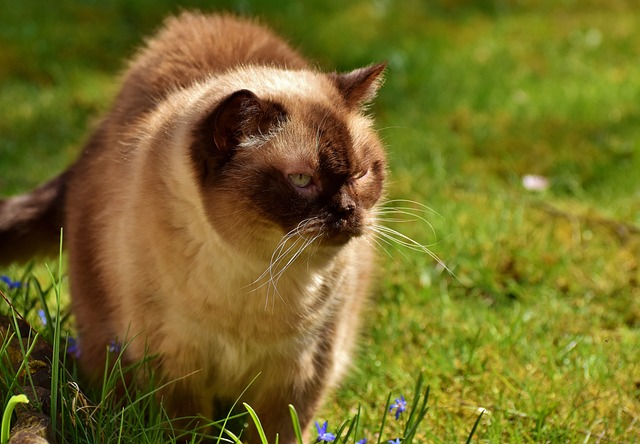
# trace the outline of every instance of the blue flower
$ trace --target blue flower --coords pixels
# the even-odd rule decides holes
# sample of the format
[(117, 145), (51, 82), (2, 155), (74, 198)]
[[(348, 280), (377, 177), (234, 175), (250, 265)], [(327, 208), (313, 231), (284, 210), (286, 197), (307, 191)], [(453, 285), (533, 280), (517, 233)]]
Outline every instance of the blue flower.
[(116, 341), (117, 340), (113, 340), (109, 343), (108, 350), (111, 353), (120, 353), (120, 352), (122, 348), (121, 344)]
[(39, 319), (43, 326), (46, 326), (47, 324), (47, 319), (45, 311), (42, 309), (38, 309), (37, 312)]
[(391, 444), (401, 444), (400, 438), (396, 438), (395, 440), (389, 440), (388, 443)]
[(407, 405), (405, 398), (401, 394), (401, 397), (396, 399), (394, 403), (390, 406), (389, 411), (390, 412), (392, 412), (395, 408), (396, 410), (395, 415), (395, 419), (398, 420), (400, 416), (400, 414), (406, 411)]
[(316, 443), (325, 442), (333, 442), (336, 438), (335, 434), (329, 433), (327, 431), (328, 423), (326, 420), (322, 426), (321, 427), (317, 421), (316, 420), (315, 424), (318, 434), (318, 438), (316, 439)]
[(8, 287), (10, 291), (11, 290), (19, 288), (22, 286), (22, 283), (18, 281), (14, 281), (9, 278), (9, 277), (5, 275), (1, 275), (0, 277), (0, 281), (4, 282)]
[(80, 345), (79, 346), (79, 341), (74, 338), (69, 336), (68, 338), (67, 336), (67, 346), (66, 353), (76, 358), (79, 358), (81, 354)]
[(356, 444), (365, 444), (367, 443), (367, 439), (366, 437), (356, 442)]

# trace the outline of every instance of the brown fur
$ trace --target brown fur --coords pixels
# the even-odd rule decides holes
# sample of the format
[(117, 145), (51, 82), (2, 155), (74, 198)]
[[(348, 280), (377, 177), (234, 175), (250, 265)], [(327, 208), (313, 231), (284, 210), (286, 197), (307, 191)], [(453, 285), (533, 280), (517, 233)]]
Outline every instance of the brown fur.
[[(385, 176), (385, 153), (361, 107), (376, 94), (385, 65), (375, 65), (343, 74), (320, 74), (285, 43), (265, 28), (233, 17), (186, 13), (168, 20), (162, 30), (133, 58), (113, 107), (88, 142), (81, 157), (57, 189), (65, 202), (64, 213), (73, 309), (78, 325), (83, 369), (98, 380), (104, 368), (105, 351), (114, 340), (127, 343), (123, 359), (135, 363), (147, 353), (157, 355), (156, 371), (163, 382), (175, 381), (162, 391), (162, 401), (174, 416), (201, 414), (210, 418), (227, 412), (214, 410), (219, 401), (234, 400), (258, 376), (243, 398), (258, 412), (270, 440), (279, 432), (281, 443), (295, 442), (287, 405), (295, 404), (306, 432), (326, 391), (338, 381), (349, 360), (373, 268), (369, 226), (373, 223)], [(305, 186), (295, 185), (294, 176), (310, 180)], [(246, 442), (259, 442), (250, 431)]]
[(38, 254), (52, 255), (59, 252), (61, 231), (64, 217), (63, 211), (66, 183), (68, 172), (41, 186), (27, 195), (19, 196), (8, 199), (0, 199), (0, 265), (7, 265), (12, 261), (25, 261)]

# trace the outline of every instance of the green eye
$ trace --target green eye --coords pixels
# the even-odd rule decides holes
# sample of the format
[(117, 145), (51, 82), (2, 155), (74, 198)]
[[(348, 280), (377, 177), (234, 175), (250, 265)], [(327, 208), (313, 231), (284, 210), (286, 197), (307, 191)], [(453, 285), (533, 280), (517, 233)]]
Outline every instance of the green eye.
[(289, 174), (288, 177), (291, 183), (295, 186), (300, 188), (304, 188), (308, 186), (311, 182), (312, 178), (311, 176), (306, 174), (297, 173), (295, 174)]

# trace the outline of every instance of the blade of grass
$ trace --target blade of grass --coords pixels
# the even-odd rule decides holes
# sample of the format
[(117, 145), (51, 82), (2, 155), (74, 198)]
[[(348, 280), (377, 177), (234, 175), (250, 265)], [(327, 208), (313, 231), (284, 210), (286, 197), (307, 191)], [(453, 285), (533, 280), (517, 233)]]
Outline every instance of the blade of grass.
[(360, 423), (360, 418), (362, 410), (361, 405), (359, 402), (358, 406), (358, 410), (355, 418), (354, 425), (354, 443), (357, 439), (358, 430)]
[(303, 444), (302, 434), (299, 419), (299, 417), (295, 408), (293, 405), (289, 404), (289, 409), (295, 434), (297, 441), (298, 444)]
[(262, 444), (268, 444), (268, 440), (267, 439), (260, 421), (256, 413), (249, 404), (246, 403), (242, 403), (249, 413), (253, 421), (259, 436)]
[[(415, 391), (418, 393), (418, 398), (415, 398), (414, 405), (411, 412), (409, 420), (405, 429), (405, 441), (412, 442), (419, 425), (425, 417), (429, 409), (427, 405), (428, 403), (430, 392), (430, 386), (427, 386), (425, 393), (422, 396), (422, 402), (419, 408), (416, 408), (420, 395), (418, 390)], [(415, 388), (421, 387), (422, 383), (422, 375), (421, 375)], [(413, 413), (417, 411), (417, 414)]]
[(413, 405), (408, 417), (407, 422), (407, 426), (413, 423), (413, 420), (416, 414), (416, 406), (421, 396), (421, 392), (423, 381), (423, 376), (424, 375), (420, 374), (416, 383), (414, 391), (413, 401)]
[(472, 440), (472, 438), (477, 428), (484, 413), (484, 410), (482, 410), (480, 414), (476, 420), (470, 433), (466, 441), (466, 444), (470, 444)]
[(383, 414), (377, 440), (377, 444), (380, 444), (386, 422), (387, 414), (389, 410), (390, 403), (392, 395), (391, 391), (387, 398), (383, 412)]
[[(354, 423), (355, 417), (354, 418), (348, 419), (342, 422), (341, 426), (338, 429), (335, 434), (336, 434), (336, 441), (339, 442), (346, 442), (352, 432)], [(348, 426), (347, 432), (345, 436), (343, 438), (342, 434), (347, 426)]]
[(30, 340), (30, 336), (33, 331), (29, 329), (29, 337), (26, 338), (29, 348), (25, 350), (23, 338), (20, 332), (20, 328), (18, 324), (18, 320), (16, 316), (16, 312), (12, 309), (12, 314), (14, 330), (14, 334), (16, 335), (22, 356), (22, 361), (12, 380), (11, 388), (18, 382), (19, 375), (26, 374), (32, 389), (34, 385), (32, 378), (32, 373), (28, 371), (25, 372), (25, 368), (29, 368), (29, 363), (28, 361), (35, 347), (40, 336), (36, 331), (33, 340)]
[(28, 398), (23, 394), (15, 395), (11, 397), (5, 409), (3, 414), (1, 430), (0, 437), (0, 444), (7, 444), (9, 439), (10, 427), (11, 419), (13, 411), (16, 405), (20, 403), (29, 403)]
[[(357, 434), (357, 430), (359, 421), (359, 417), (361, 413), (361, 404), (358, 404), (358, 410), (355, 416), (349, 420), (343, 422), (343, 423), (336, 433), (336, 440), (346, 443), (349, 439), (353, 432), (354, 438)], [(342, 434), (347, 425), (349, 426), (347, 430), (346, 434), (343, 438)]]
[(58, 272), (57, 279), (54, 278), (53, 274), (47, 265), (47, 269), (54, 285), (54, 291), (56, 302), (56, 313), (54, 325), (53, 349), (53, 353), (51, 365), (52, 372), (51, 379), (51, 403), (50, 407), (51, 425), (51, 432), (52, 436), (56, 436), (57, 419), (58, 415), (57, 409), (58, 399), (60, 368), (60, 340), (61, 332), (60, 319), (61, 293), (60, 291), (62, 275), (62, 256), (63, 230), (61, 227), (60, 232), (60, 238), (58, 260)]
[(225, 418), (221, 427), (220, 433), (216, 442), (220, 442), (222, 432), (226, 430), (226, 426), (228, 422), (232, 417), (232, 413), (236, 407), (239, 401), (244, 395), (249, 388), (253, 385), (256, 380), (260, 377), (261, 373), (258, 373), (249, 383), (242, 392), (236, 399), (232, 405), (226, 417)]

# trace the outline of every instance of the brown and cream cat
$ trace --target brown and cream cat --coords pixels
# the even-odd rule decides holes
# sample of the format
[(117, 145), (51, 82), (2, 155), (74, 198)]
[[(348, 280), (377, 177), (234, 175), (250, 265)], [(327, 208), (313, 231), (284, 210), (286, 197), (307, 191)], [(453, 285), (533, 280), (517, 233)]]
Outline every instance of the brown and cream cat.
[[(132, 59), (115, 102), (86, 144), (79, 160), (63, 174), (32, 193), (0, 201), (0, 262), (23, 258), (56, 244), (62, 225), (68, 257), (72, 307), (78, 327), (83, 371), (98, 380), (104, 370), (106, 351), (114, 341), (125, 342), (124, 359), (132, 364), (148, 354), (156, 356), (156, 372), (167, 385), (161, 394), (163, 403), (174, 417), (197, 414), (212, 418), (225, 413), (213, 411), (219, 400), (235, 400), (248, 387), (243, 399), (256, 410), (271, 441), (278, 432), (281, 443), (295, 442), (287, 405), (295, 405), (305, 430), (328, 389), (336, 383), (348, 365), (370, 281), (374, 259), (371, 244), (372, 229), (385, 178), (385, 153), (363, 108), (374, 97), (382, 81), (383, 63), (340, 74), (319, 72), (278, 37), (254, 22), (225, 15), (183, 14), (170, 20)], [(246, 442), (258, 442), (249, 433)]]

